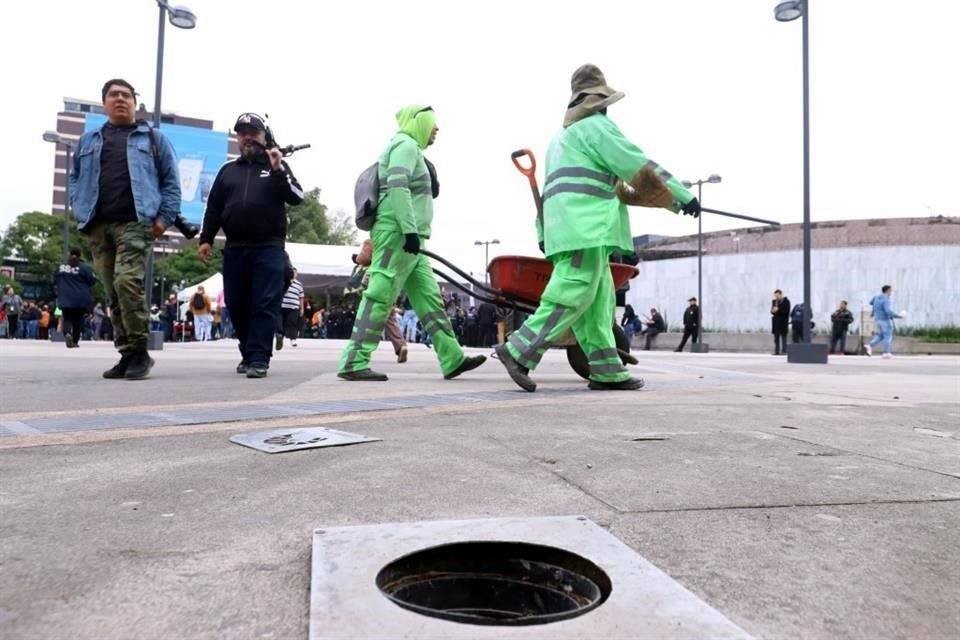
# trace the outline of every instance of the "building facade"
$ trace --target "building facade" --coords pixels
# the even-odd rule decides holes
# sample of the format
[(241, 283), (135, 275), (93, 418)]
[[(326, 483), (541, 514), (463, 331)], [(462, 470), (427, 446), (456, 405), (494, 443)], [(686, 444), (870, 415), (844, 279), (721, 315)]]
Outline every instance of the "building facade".
[[(862, 310), (869, 310), (869, 302), (886, 283), (894, 287), (894, 308), (907, 313), (899, 327), (929, 327), (960, 326), (960, 218), (939, 216), (922, 218), (898, 218), (820, 222), (812, 224), (811, 277), (811, 307), (817, 331), (830, 329), (830, 314), (846, 299), (857, 320), (851, 329), (858, 330)], [(770, 332), (769, 308), (773, 290), (780, 288), (793, 304), (803, 302), (802, 225), (792, 224), (778, 228), (760, 227), (703, 234), (702, 282), (702, 322), (707, 331)], [(671, 327), (679, 327), (688, 298), (697, 295), (697, 235), (637, 243), (636, 249), (641, 258), (639, 277), (631, 281), (625, 300), (640, 313), (654, 307), (661, 310)]]

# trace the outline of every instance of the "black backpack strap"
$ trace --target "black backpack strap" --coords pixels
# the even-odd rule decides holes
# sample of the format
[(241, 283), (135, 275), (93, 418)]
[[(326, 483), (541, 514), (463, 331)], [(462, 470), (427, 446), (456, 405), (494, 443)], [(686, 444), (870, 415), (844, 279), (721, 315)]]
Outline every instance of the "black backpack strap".
[(151, 153), (158, 176), (159, 176), (160, 172), (159, 149), (154, 128), (145, 120), (137, 120), (138, 123), (146, 126), (148, 130), (148, 134), (150, 141)]

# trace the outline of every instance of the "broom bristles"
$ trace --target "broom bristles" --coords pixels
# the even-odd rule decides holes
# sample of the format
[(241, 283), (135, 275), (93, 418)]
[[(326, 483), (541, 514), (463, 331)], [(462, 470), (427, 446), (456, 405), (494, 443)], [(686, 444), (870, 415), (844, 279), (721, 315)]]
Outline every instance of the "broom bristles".
[(618, 181), (616, 188), (617, 197), (626, 205), (656, 208), (666, 208), (673, 204), (674, 200), (673, 195), (661, 179), (651, 167), (646, 166), (633, 177), (629, 183)]

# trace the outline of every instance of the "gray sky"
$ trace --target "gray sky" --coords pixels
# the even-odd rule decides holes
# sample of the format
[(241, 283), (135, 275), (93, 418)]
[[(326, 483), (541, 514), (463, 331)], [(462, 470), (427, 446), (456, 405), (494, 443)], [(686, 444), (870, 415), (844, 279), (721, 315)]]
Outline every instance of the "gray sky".
[[(188, 32), (167, 27), (163, 109), (213, 119), (217, 129), (227, 130), (241, 111), (268, 112), (281, 143), (313, 143), (313, 149), (294, 156), (291, 165), (304, 187), (321, 187), (326, 205), (351, 210), (354, 178), (377, 157), (395, 127), (394, 114), (403, 103), (420, 102), (434, 106), (441, 132), (429, 155), (437, 165), (441, 183), (431, 247), (476, 272), (483, 262), (473, 240), (498, 238), (503, 243), (494, 253), (536, 253), (532, 201), (526, 181), (510, 164), (509, 152), (525, 145), (541, 156), (561, 125), (572, 70), (586, 61), (601, 66), (610, 84), (628, 95), (608, 112), (630, 139), (671, 172), (686, 179), (720, 173), (724, 183), (705, 186), (704, 205), (793, 223), (802, 219), (800, 22), (780, 24), (773, 17), (774, 2), (765, 0), (691, 0), (616, 2), (520, 1), (314, 2), (287, 0), (179, 0), (198, 14), (198, 28)], [(956, 24), (960, 23), (960, 4), (943, 0), (813, 0), (811, 14), (812, 196), (814, 220), (893, 216), (960, 215), (956, 156), (960, 143)], [(102, 81), (118, 75), (132, 81), (148, 105), (153, 105), (157, 10), (153, 0), (48, 0), (10, 3), (0, 44), (8, 145), (0, 160), (0, 227), (5, 228), (21, 211), (50, 209), (53, 146), (40, 140), (43, 130), (55, 127), (63, 96), (97, 99)], [(633, 209), (633, 232), (681, 235), (697, 231), (694, 220), (659, 210)], [(706, 231), (742, 226), (707, 215)]]

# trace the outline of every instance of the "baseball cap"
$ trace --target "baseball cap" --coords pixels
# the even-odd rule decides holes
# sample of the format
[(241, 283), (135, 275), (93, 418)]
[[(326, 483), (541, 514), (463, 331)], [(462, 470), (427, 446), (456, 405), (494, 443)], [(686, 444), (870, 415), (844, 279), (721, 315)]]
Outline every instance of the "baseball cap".
[(238, 131), (240, 127), (246, 126), (247, 127), (251, 127), (258, 130), (266, 131), (266, 125), (262, 117), (254, 113), (248, 113), (244, 113), (239, 116), (234, 126), (234, 132)]

